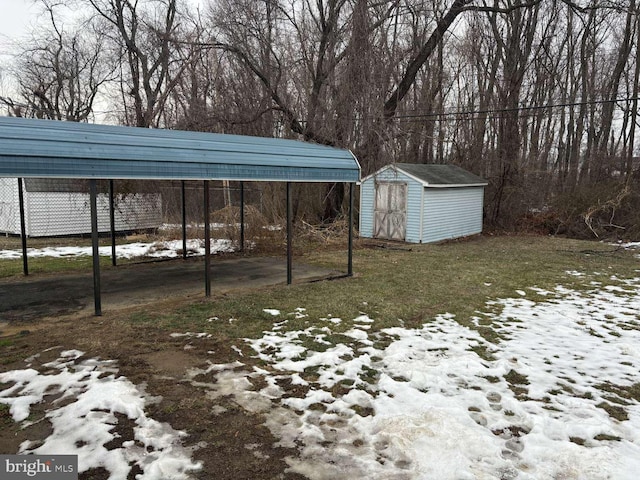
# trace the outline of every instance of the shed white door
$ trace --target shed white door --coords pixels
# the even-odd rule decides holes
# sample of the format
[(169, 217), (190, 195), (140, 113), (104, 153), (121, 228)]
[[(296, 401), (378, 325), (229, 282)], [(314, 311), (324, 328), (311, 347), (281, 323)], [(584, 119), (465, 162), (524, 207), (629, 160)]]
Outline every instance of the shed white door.
[(374, 238), (388, 239), (393, 240), (404, 240), (406, 231), (406, 197), (407, 185), (403, 183), (391, 182), (376, 182), (376, 189), (374, 211)]

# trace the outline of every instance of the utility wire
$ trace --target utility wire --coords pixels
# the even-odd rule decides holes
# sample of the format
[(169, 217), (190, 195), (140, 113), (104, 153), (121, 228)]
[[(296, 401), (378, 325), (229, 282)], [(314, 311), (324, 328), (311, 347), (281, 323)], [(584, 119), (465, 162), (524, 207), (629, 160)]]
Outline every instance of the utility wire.
[[(553, 104), (525, 106), (499, 109), (473, 110), (454, 111), (435, 113), (422, 113), (399, 115), (395, 115), (392, 119), (407, 123), (422, 119), (427, 120), (442, 120), (446, 117), (464, 117), (472, 115), (483, 115), (483, 117), (478, 116), (469, 120), (485, 119), (492, 115), (497, 115), (493, 118), (505, 118), (496, 114), (500, 114), (525, 111), (533, 111), (556, 108), (560, 108), (591, 105), (595, 105), (636, 101), (640, 101), (640, 97), (627, 97), (607, 100), (598, 100)], [(93, 114), (104, 115), (106, 114), (123, 113), (119, 110), (92, 110)], [(19, 107), (30, 108), (31, 105), (19, 102), (12, 102), (10, 105), (2, 101), (0, 96), (0, 104), (5, 103), (6, 106), (15, 106)], [(304, 123), (306, 121), (300, 120)]]
[(515, 107), (511, 108), (461, 111), (416, 114), (396, 115), (395, 118), (400, 120), (407, 119), (434, 118), (438, 118), (454, 116), (479, 115), (487, 115), (503, 113), (539, 110), (564, 107), (569, 107), (589, 105), (605, 104), (610, 103), (627, 102), (640, 100), (640, 97), (628, 97), (608, 100), (598, 100), (555, 104), (539, 105)]

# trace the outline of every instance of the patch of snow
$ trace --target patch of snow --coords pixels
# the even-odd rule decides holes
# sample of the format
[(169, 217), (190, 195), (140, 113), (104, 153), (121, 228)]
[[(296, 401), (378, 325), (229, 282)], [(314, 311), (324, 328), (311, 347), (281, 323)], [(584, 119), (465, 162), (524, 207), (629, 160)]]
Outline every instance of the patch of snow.
[(566, 274), (572, 276), (581, 277), (585, 275), (583, 272), (575, 271), (576, 270), (572, 270), (570, 271), (565, 271)]
[[(174, 240), (149, 243), (136, 242), (126, 244), (116, 245), (116, 257), (126, 259), (145, 257), (152, 258), (176, 258), (182, 255), (182, 240)], [(58, 258), (84, 256), (92, 256), (92, 247), (82, 247), (60, 246), (62, 247), (32, 248), (27, 248), (27, 256), (31, 258), (53, 257)], [(227, 239), (214, 239), (211, 243), (211, 254), (233, 252), (235, 249), (232, 241)], [(188, 239), (187, 248), (192, 254), (205, 255), (204, 240), (198, 239)], [(0, 250), (0, 259), (20, 259), (22, 254), (21, 250)], [(99, 248), (99, 256), (111, 256), (111, 246), (103, 246)]]
[[(174, 230), (182, 230), (182, 224), (172, 224), (166, 223), (157, 228), (161, 231)], [(238, 223), (234, 225), (225, 223), (219, 223), (213, 222), (209, 224), (211, 229), (217, 229), (228, 228), (233, 226), (238, 227), (241, 225)], [(204, 228), (204, 223), (188, 223), (186, 228)]]
[[(219, 370), (212, 395), (232, 395), (246, 410), (265, 413), (267, 425), (283, 447), (298, 448), (299, 455), (287, 458), (291, 471), (316, 479), (378, 478), (383, 479), (568, 479), (635, 479), (640, 468), (640, 403), (623, 392), (640, 382), (640, 279), (620, 280), (627, 287), (623, 291), (602, 289), (584, 293), (559, 286), (552, 291), (535, 291), (546, 296), (545, 301), (537, 303), (525, 298), (494, 300), (482, 315), (482, 326), (489, 320), (501, 339), (497, 344), (487, 341), (475, 329), (460, 325), (452, 314), (443, 314), (418, 329), (395, 327), (372, 334), (356, 325), (343, 334), (345, 342), (327, 347), (326, 335), (331, 334), (329, 327), (265, 332), (262, 338), (246, 341), (269, 368)], [(627, 419), (615, 419), (602, 407), (608, 403), (619, 407)], [(269, 385), (256, 393), (249, 378), (260, 377)], [(281, 386), (288, 384), (306, 387), (302, 397)], [(481, 325), (481, 316), (471, 320)]]
[(614, 244), (626, 249), (640, 249), (640, 242), (628, 242), (626, 243)]
[(293, 310), (295, 311), (288, 314), (294, 316), (294, 318), (299, 319), (308, 317), (308, 314), (305, 313), (307, 309), (300, 307), (298, 307)]
[(193, 332), (187, 332), (183, 333), (171, 333), (169, 336), (173, 338), (211, 338), (212, 334), (205, 332), (201, 332), (197, 333)]
[[(48, 370), (44, 373), (32, 368), (0, 373), (0, 382), (14, 384), (0, 392), (0, 402), (10, 406), (10, 412), (14, 421), (22, 422), (29, 417), (32, 405), (42, 402), (45, 395), (60, 395), (45, 415), (52, 428), (52, 433), (40, 444), (27, 440), (21, 444), (19, 453), (78, 455), (80, 473), (95, 468), (105, 468), (112, 478), (126, 478), (135, 464), (143, 471), (135, 477), (139, 480), (189, 479), (189, 472), (200, 470), (201, 464), (192, 462), (187, 450), (180, 444), (187, 433), (174, 430), (170, 425), (156, 421), (145, 414), (145, 407), (148, 401), (143, 392), (123, 376), (117, 376), (114, 372), (114, 362), (95, 359), (79, 360), (83, 353), (74, 350), (62, 352), (58, 360), (44, 365)], [(114, 431), (119, 421), (117, 415), (123, 415), (133, 422), (134, 441), (121, 442), (121, 446), (108, 449), (104, 446), (120, 436)]]
[(547, 296), (552, 295), (552, 292), (551, 292), (547, 290), (536, 287), (529, 287), (529, 289), (539, 295), (543, 296)]
[(231, 349), (235, 351), (239, 356), (244, 356), (244, 355), (241, 349), (235, 345), (231, 345)]
[(342, 323), (342, 319), (340, 318), (334, 317), (328, 316), (330, 317), (323, 317), (319, 319), (322, 321), (324, 321), (332, 323), (336, 325), (338, 325)]
[(368, 323), (372, 323), (375, 321), (366, 314), (362, 313), (358, 317), (354, 318), (353, 322)]

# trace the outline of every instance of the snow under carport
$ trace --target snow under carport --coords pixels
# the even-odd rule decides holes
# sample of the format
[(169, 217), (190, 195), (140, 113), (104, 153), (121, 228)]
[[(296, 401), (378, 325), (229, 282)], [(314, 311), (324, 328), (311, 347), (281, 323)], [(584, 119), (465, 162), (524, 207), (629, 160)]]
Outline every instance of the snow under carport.
[[(354, 186), (360, 179), (360, 167), (355, 157), (347, 150), (292, 140), (159, 129), (150, 129), (6, 117), (0, 117), (0, 177), (34, 178), (72, 178), (89, 180), (92, 231), (95, 314), (101, 315), (100, 278), (96, 200), (97, 194), (97, 180), (137, 179), (142, 180), (200, 180), (204, 182), (205, 242), (205, 295), (211, 295), (210, 262), (209, 195), (208, 184), (209, 180), (224, 180), (266, 182), (287, 182), (287, 283), (292, 282), (292, 224), (291, 183), (296, 182), (338, 182), (350, 184), (349, 216), (348, 275), (352, 275), (352, 243)], [(24, 271), (28, 274), (23, 217), (21, 223)]]

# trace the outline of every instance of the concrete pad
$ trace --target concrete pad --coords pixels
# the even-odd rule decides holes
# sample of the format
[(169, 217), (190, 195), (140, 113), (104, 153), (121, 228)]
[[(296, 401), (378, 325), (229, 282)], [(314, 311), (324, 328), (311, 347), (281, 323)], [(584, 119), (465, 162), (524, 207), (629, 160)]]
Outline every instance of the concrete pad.
[[(146, 304), (173, 296), (204, 296), (204, 262), (202, 258), (124, 265), (113, 268), (103, 269), (101, 277), (102, 303), (103, 311), (126, 306)], [(79, 274), (35, 275), (27, 277), (13, 277), (9, 279), (0, 279), (0, 322), (30, 321), (45, 317), (65, 315), (83, 310), (93, 311), (93, 278), (91, 272)], [(231, 291), (238, 288), (247, 289), (286, 283), (286, 259), (275, 257), (250, 257), (218, 258), (213, 257), (211, 266), (212, 294)], [(293, 261), (293, 278), (295, 283), (328, 277), (341, 273), (300, 263)]]

